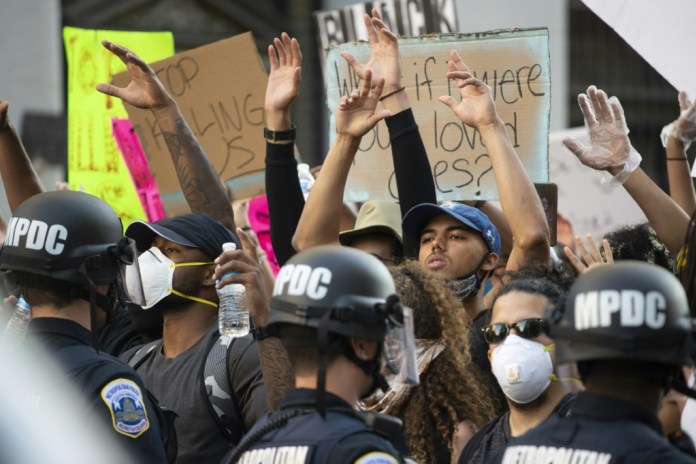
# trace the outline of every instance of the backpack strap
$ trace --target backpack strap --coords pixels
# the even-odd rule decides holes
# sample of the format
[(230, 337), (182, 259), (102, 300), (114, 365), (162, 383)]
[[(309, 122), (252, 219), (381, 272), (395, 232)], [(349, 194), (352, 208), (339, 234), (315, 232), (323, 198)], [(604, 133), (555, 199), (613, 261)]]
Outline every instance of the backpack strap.
[(211, 414), (224, 436), (233, 444), (239, 443), (246, 429), (237, 400), (230, 383), (229, 360), (230, 352), (235, 340), (233, 337), (218, 336), (213, 342), (208, 352), (203, 371), (202, 380), (204, 390), (208, 399), (208, 406)]
[(135, 352), (128, 360), (128, 365), (135, 370), (144, 362), (149, 358), (151, 354), (155, 352), (154, 350), (160, 346), (162, 341), (160, 340), (156, 340), (143, 345), (135, 351)]

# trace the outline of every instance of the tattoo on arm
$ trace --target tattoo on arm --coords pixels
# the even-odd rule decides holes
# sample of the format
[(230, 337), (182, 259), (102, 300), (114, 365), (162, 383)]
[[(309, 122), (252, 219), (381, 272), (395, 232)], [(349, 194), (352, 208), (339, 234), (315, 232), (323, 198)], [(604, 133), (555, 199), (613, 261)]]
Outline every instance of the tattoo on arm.
[(232, 209), (228, 198), (223, 189), (217, 173), (183, 117), (179, 117), (176, 121), (176, 132), (163, 131), (162, 133), (176, 170), (182, 190), (189, 206), (193, 212), (205, 212), (216, 218), (229, 229), (234, 231), (235, 227)]

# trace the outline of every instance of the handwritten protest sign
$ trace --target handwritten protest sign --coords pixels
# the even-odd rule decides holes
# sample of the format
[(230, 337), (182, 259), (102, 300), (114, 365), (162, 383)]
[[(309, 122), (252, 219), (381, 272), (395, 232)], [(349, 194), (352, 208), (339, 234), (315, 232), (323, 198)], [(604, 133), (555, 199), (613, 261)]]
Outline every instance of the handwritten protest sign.
[(93, 30), (65, 27), (63, 32), (68, 68), (68, 183), (76, 190), (81, 184), (87, 192), (98, 196), (111, 205), (125, 224), (137, 219), (147, 219), (128, 170), (112, 135), (111, 118), (128, 116), (120, 100), (97, 92), (95, 88), (97, 83), (109, 81), (112, 74), (126, 69), (120, 59), (102, 47), (101, 40), (107, 39), (137, 51), (146, 60), (157, 60), (173, 54), (174, 49), (172, 33), (166, 32), (132, 32)]
[[(166, 88), (177, 102), (190, 127), (211, 161), (217, 173), (223, 180), (264, 169), (265, 143), (263, 137), (263, 105), (267, 80), (267, 76), (259, 56), (251, 33), (246, 33), (176, 55), (168, 59), (150, 64)], [(130, 119), (138, 135), (168, 213), (167, 194), (180, 198), (180, 184), (163, 136), (152, 114), (126, 105)], [(114, 83), (120, 86), (127, 85), (129, 78), (125, 72), (114, 76)]]
[[(450, 49), (457, 50), (474, 75), (489, 85), (499, 113), (505, 123), (510, 140), (533, 181), (548, 182), (548, 140), (550, 105), (550, 82), (548, 29), (528, 29), (472, 34), (462, 34), (400, 39), (401, 64), (403, 79), (429, 158), (439, 200), (474, 199), (494, 199), (498, 197), (490, 158), (476, 130), (463, 124), (437, 97), (449, 94), (459, 99), (456, 83), (445, 78)], [(350, 173), (346, 190), (346, 201), (362, 201), (372, 198), (395, 199), (397, 194), (388, 132), (384, 122), (380, 122), (373, 130), (364, 136)], [(329, 110), (334, 111), (341, 97), (360, 87), (360, 81), (340, 55), (341, 51), (348, 50), (362, 62), (368, 61), (370, 50), (369, 43), (351, 43), (332, 48), (327, 57), (327, 89)], [(331, 114), (331, 138), (335, 136), (334, 116)]]
[(139, 140), (129, 119), (125, 119), (113, 118), (112, 122), (113, 130), (113, 136), (130, 172), (131, 176), (142, 205), (147, 215), (147, 221), (152, 222), (157, 221), (165, 218), (165, 216), (157, 186), (149, 169), (146, 156), (142, 150)]

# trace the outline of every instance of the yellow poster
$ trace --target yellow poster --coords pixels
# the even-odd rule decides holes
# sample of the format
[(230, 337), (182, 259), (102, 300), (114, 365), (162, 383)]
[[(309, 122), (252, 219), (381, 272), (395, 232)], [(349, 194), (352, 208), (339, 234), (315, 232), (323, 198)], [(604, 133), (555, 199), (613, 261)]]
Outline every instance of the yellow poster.
[(100, 197), (112, 206), (125, 225), (137, 219), (147, 220), (147, 218), (126, 165), (112, 135), (112, 118), (128, 118), (127, 112), (119, 99), (102, 94), (95, 89), (97, 83), (108, 83), (113, 75), (125, 70), (125, 66), (120, 59), (102, 46), (101, 41), (106, 39), (129, 48), (147, 62), (164, 59), (174, 54), (174, 42), (171, 32), (142, 32), (93, 30), (65, 27), (62, 32), (66, 51), (68, 78), (68, 181), (72, 189), (80, 189)]

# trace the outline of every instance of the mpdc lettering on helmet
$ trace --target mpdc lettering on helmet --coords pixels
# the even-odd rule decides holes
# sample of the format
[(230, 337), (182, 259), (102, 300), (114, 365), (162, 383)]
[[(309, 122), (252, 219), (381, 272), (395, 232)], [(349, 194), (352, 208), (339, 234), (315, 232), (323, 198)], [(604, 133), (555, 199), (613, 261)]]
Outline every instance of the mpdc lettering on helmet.
[(328, 291), (327, 285), (331, 283), (332, 275), (330, 270), (324, 267), (311, 268), (310, 266), (302, 264), (289, 264), (282, 267), (277, 276), (273, 292), (273, 296), (285, 294), (294, 296), (305, 295), (312, 299), (319, 300), (325, 297)]
[(612, 326), (612, 317), (617, 316), (621, 327), (633, 327), (646, 326), (652, 329), (659, 329), (665, 326), (666, 320), (665, 312), (667, 301), (665, 296), (657, 291), (650, 291), (646, 293), (636, 290), (602, 290), (576, 294), (575, 301), (575, 326), (577, 330)]
[(17, 217), (13, 217), (10, 221), (6, 241), (6, 245), (17, 247), (22, 237), (26, 237), (24, 247), (28, 249), (37, 250), (43, 249), (50, 254), (55, 255), (59, 255), (64, 250), (64, 242), (67, 238), (68, 232), (65, 226), (58, 224), (49, 225), (42, 221)]

